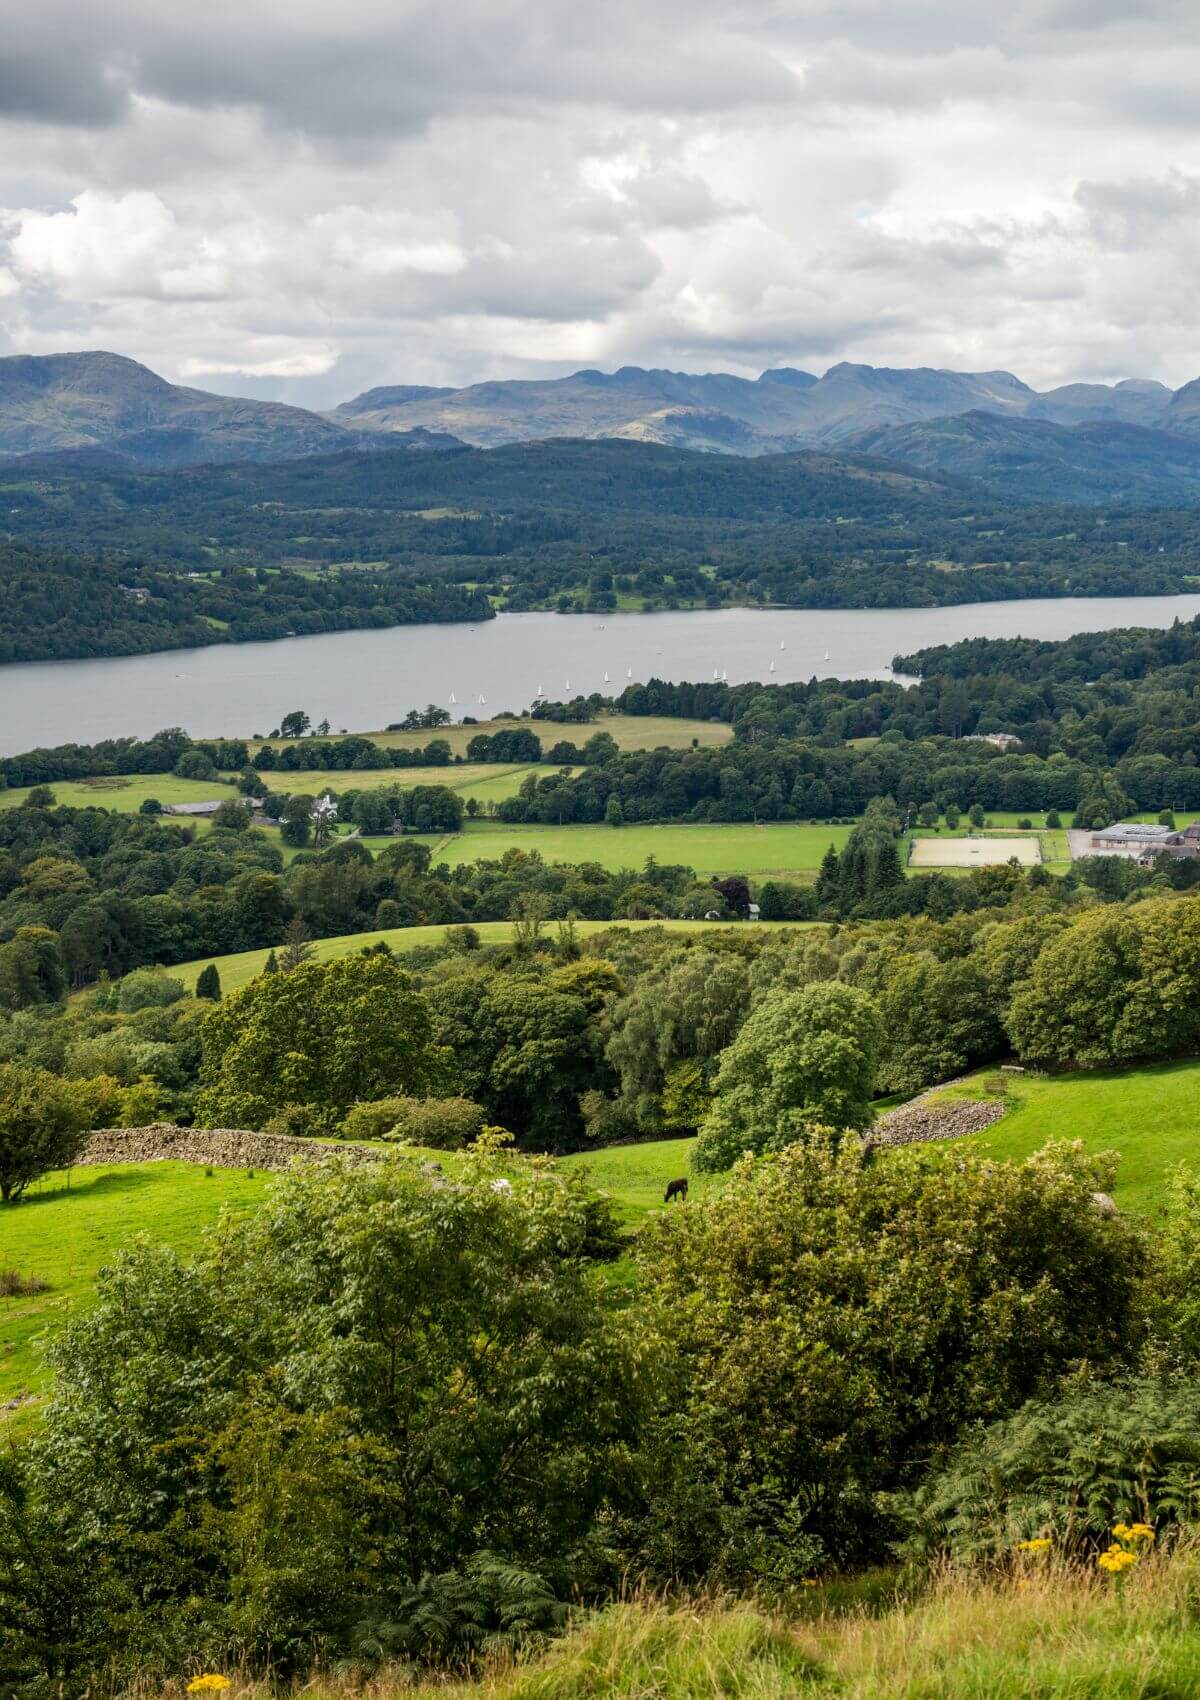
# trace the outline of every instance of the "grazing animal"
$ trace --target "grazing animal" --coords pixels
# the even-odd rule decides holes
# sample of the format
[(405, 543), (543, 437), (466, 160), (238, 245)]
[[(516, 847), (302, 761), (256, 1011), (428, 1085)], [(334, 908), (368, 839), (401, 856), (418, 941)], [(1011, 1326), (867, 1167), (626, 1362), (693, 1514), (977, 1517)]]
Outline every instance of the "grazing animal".
[(686, 1201), (688, 1194), (688, 1178), (679, 1178), (670, 1181), (667, 1186), (663, 1202), (669, 1204), (676, 1196), (682, 1201)]

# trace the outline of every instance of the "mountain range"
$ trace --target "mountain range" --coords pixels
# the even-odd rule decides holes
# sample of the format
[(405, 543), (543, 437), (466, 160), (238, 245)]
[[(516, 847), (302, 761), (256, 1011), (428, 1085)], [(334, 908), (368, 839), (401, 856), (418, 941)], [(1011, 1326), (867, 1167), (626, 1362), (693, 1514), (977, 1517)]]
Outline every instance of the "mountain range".
[(752, 380), (726, 374), (691, 374), (627, 366), (610, 374), (588, 369), (559, 379), (490, 381), (459, 388), (402, 385), (373, 388), (324, 414), (284, 404), (227, 397), (171, 384), (135, 361), (107, 352), (0, 358), (0, 456), (103, 453), (144, 468), (287, 459), (384, 445), (430, 452), (559, 438), (613, 438), (746, 456), (812, 450), (871, 455), (931, 474), (974, 479), (1018, 500), (1200, 502), (1200, 379), (1173, 390), (1154, 381), (1131, 379), (1113, 385), (1073, 384), (1039, 392), (1008, 372), (963, 373), (929, 368), (893, 369), (841, 362), (821, 376), (790, 368), (771, 369)]

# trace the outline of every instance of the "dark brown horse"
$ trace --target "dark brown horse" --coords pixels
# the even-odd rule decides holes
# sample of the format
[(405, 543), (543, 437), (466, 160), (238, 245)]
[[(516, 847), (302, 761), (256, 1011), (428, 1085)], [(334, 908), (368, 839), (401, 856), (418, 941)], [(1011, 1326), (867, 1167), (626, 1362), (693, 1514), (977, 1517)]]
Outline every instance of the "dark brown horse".
[(686, 1201), (688, 1194), (688, 1178), (680, 1178), (669, 1181), (665, 1194), (664, 1203), (669, 1204), (676, 1196), (682, 1201)]

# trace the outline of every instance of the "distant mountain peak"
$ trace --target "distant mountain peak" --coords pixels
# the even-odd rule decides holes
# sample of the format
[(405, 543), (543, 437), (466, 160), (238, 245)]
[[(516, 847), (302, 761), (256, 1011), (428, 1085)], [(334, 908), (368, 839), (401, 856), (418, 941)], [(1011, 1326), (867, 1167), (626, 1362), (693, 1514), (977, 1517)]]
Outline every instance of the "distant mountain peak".
[(354, 445), (355, 439), (340, 427), (299, 407), (218, 395), (172, 384), (137, 361), (106, 350), (36, 356), (20, 355), (0, 358), (0, 455), (103, 450), (143, 466), (167, 466), (256, 459), (284, 459)]

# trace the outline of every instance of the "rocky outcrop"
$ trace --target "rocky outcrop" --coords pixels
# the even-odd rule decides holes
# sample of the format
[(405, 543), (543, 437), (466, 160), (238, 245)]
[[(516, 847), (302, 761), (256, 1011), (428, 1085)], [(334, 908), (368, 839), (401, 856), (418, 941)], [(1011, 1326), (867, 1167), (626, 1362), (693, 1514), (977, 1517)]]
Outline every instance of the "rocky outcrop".
[(888, 1147), (927, 1141), (953, 1139), (982, 1131), (1004, 1115), (1006, 1107), (1003, 1102), (949, 1099), (939, 1102), (923, 1097), (888, 1112), (879, 1119), (867, 1137), (875, 1147)]
[(286, 1169), (295, 1162), (315, 1162), (335, 1156), (354, 1166), (388, 1159), (393, 1154), (375, 1148), (347, 1143), (328, 1144), (308, 1139), (243, 1130), (186, 1128), (164, 1123), (138, 1128), (110, 1128), (92, 1132), (77, 1163), (85, 1166), (162, 1161), (186, 1162), (217, 1167), (274, 1171)]

